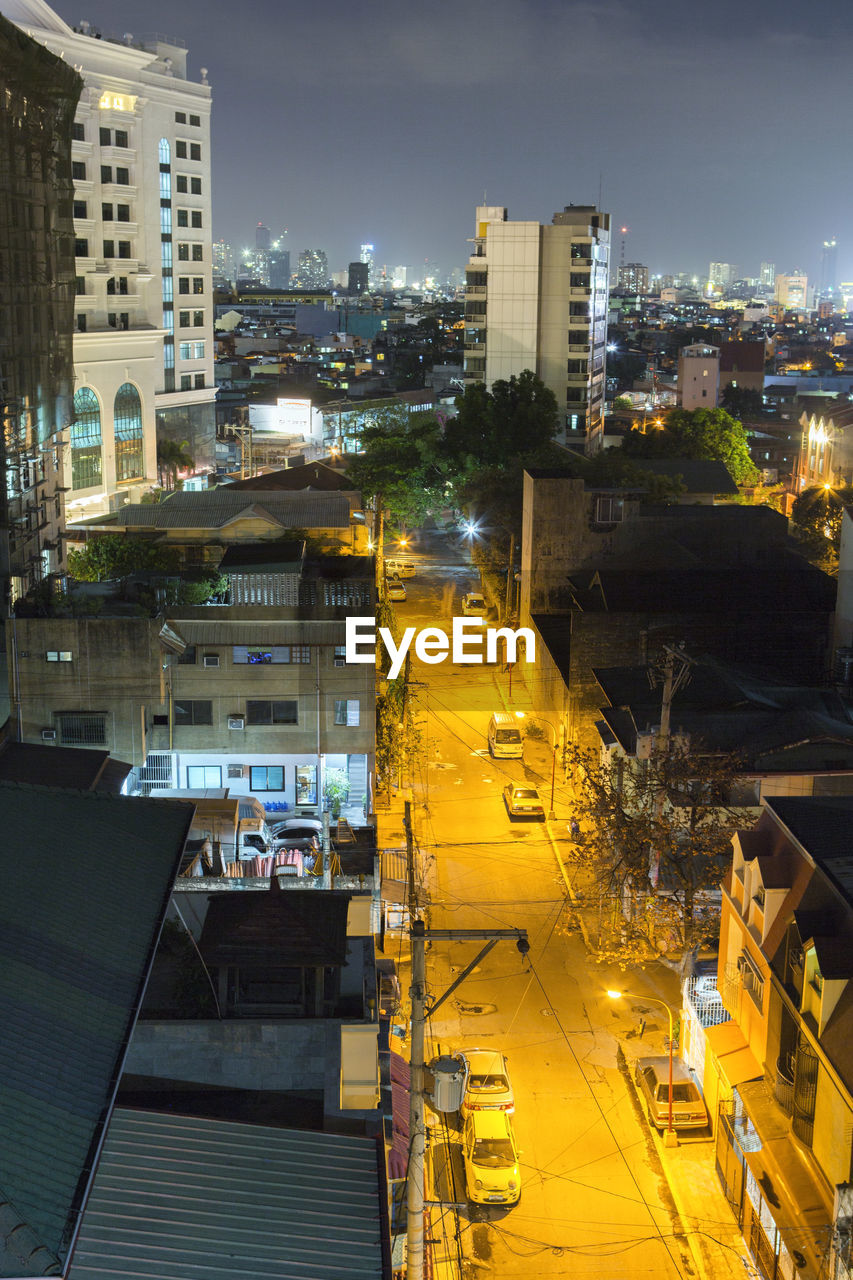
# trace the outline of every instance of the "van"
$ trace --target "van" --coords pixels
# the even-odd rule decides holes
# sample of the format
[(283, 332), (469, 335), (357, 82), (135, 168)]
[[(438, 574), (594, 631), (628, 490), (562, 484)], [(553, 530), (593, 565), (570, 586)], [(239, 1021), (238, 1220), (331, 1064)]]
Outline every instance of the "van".
[(402, 579), (409, 579), (414, 577), (416, 571), (414, 562), (406, 560), (394, 558), (386, 558), (384, 563), (387, 577), (398, 577)]
[(513, 716), (502, 712), (492, 714), (488, 729), (488, 743), (490, 755), (495, 758), (521, 758), (523, 754), (523, 738), (519, 728), (517, 719)]

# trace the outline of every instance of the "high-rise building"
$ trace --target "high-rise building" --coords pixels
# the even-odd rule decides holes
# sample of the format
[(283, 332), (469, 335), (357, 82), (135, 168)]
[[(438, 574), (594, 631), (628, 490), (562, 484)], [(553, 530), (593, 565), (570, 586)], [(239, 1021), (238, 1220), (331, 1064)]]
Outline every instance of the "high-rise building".
[(478, 206), (473, 249), (466, 271), (464, 368), (466, 381), (483, 381), (488, 385), (530, 369), (556, 394), (563, 437), (566, 430), (584, 433), (587, 452), (596, 452), (602, 444), (610, 229), (610, 216), (591, 206), (569, 206), (554, 215), (551, 226), (531, 221), (510, 222), (503, 206)]
[(299, 254), (297, 269), (297, 287), (307, 289), (322, 289), (328, 287), (329, 275), (327, 257), (325, 251), (317, 249), (306, 249)]
[(731, 285), (737, 278), (737, 268), (734, 264), (719, 262), (711, 262), (709, 268), (709, 282), (717, 288), (725, 289)]
[(269, 284), (272, 289), (286, 289), (290, 287), (290, 279), (291, 273), (289, 249), (283, 247), (282, 238), (278, 238), (272, 242), (269, 254)]
[(350, 262), (348, 272), (348, 281), (347, 290), (350, 295), (357, 296), (367, 292), (368, 288), (368, 265), (360, 261), (358, 262)]
[(393, 268), (391, 282), (393, 288), (398, 289), (405, 288), (407, 283), (407, 265), (399, 265)]
[(210, 91), (205, 68), (198, 84), (187, 79), (187, 49), (158, 37), (109, 41), (86, 22), (73, 30), (41, 0), (0, 0), (4, 14), (47, 48), (81, 71), (84, 83), (72, 133), (73, 208), (76, 266), (74, 357), (75, 389), (66, 471), (68, 517), (96, 514), (137, 499), (158, 480), (157, 446), (162, 440), (184, 443), (198, 470), (213, 465), (215, 428), (210, 179)]
[(374, 251), (374, 244), (363, 243), (360, 248), (360, 261), (368, 266), (368, 288), (372, 288), (375, 284)]
[(808, 297), (808, 280), (805, 274), (796, 270), (788, 275), (777, 275), (775, 279), (775, 298), (781, 305), (793, 310), (803, 310), (807, 307)]
[(649, 288), (648, 268), (640, 263), (626, 263), (621, 265), (618, 270), (618, 287), (630, 293), (641, 295), (648, 294)]
[(7, 616), (11, 605), (39, 583), (65, 571), (62, 534), (64, 525), (63, 434), (71, 423), (72, 356), (75, 274), (71, 168), (72, 123), (83, 82), (71, 66), (0, 17), (0, 264), (0, 481), (0, 616)]
[(765, 262), (760, 263), (760, 283), (763, 288), (771, 291), (775, 287), (776, 270), (775, 263)]
[(213, 243), (211, 247), (212, 263), (212, 274), (215, 282), (230, 281), (233, 277), (234, 260), (231, 245), (221, 240)]
[(834, 238), (823, 242), (820, 264), (818, 291), (820, 297), (830, 297), (836, 291), (838, 282), (837, 277), (837, 242)]
[(258, 222), (255, 232), (255, 247), (260, 250), (269, 251), (271, 247), (271, 234), (270, 229), (261, 222)]

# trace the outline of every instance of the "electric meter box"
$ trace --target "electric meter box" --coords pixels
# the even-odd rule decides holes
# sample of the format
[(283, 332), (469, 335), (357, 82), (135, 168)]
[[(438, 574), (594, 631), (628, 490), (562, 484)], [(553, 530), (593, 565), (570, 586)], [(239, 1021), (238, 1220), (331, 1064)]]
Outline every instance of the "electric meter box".
[(442, 1055), (431, 1064), (433, 1080), (432, 1106), (439, 1113), (452, 1113), (458, 1111), (461, 1105), (465, 1086), (465, 1068), (459, 1058), (449, 1055)]

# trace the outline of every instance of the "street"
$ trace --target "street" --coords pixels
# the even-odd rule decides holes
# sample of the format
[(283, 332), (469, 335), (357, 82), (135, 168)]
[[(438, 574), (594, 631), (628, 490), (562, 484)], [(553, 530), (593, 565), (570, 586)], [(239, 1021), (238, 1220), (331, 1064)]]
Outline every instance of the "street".
[[(529, 708), (518, 666), (511, 704), (507, 676), (498, 666), (425, 666), (413, 658), (412, 672), (422, 740), (412, 805), (416, 857), (428, 898), (427, 928), (525, 928), (531, 948), (525, 959), (511, 941), (500, 941), (427, 1024), (427, 1059), (466, 1046), (497, 1047), (506, 1053), (516, 1095), (514, 1125), (521, 1156), (522, 1201), (511, 1209), (467, 1206), (457, 1117), (441, 1118), (428, 1108), (427, 1198), (459, 1204), (457, 1241), (454, 1212), (443, 1215), (443, 1234), (453, 1249), (491, 1276), (665, 1277), (694, 1274), (695, 1268), (649, 1127), (631, 1082), (619, 1040), (636, 1034), (637, 1017), (626, 1000), (615, 1006), (605, 989), (627, 986), (624, 974), (590, 964), (558, 864), (554, 841), (566, 840), (571, 798), (558, 772), (554, 822), (509, 820), (500, 792), (508, 780), (538, 786), (547, 812), (550, 798), (551, 750), (546, 740), (525, 742), (524, 760), (492, 760), (485, 739), (491, 712)], [(418, 576), (406, 582), (407, 601), (396, 606), (402, 626), (445, 625), (461, 610), (461, 594), (480, 585), (463, 543), (437, 534), (424, 537), (414, 555)], [(480, 942), (430, 943), (427, 953), (427, 985), (433, 1003), (477, 953)], [(653, 1039), (658, 1028), (653, 1013), (644, 1034)], [(635, 990), (643, 975), (630, 975)]]

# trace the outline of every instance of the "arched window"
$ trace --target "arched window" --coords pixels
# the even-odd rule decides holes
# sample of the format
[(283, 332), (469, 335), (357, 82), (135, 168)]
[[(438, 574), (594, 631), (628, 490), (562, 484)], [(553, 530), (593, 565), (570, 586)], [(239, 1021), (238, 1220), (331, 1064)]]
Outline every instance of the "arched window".
[(126, 383), (121, 386), (116, 394), (114, 405), (114, 430), (116, 461), (116, 480), (121, 481), (139, 478), (143, 475), (143, 432), (141, 400), (137, 389), (131, 383)]
[(74, 411), (70, 431), (72, 477), (72, 490), (85, 489), (101, 483), (102, 473), (102, 438), (100, 404), (91, 387), (81, 387), (75, 392), (73, 404)]
[(165, 138), (161, 138), (159, 145), (159, 163), (162, 165), (170, 165), (171, 150), (169, 141)]

